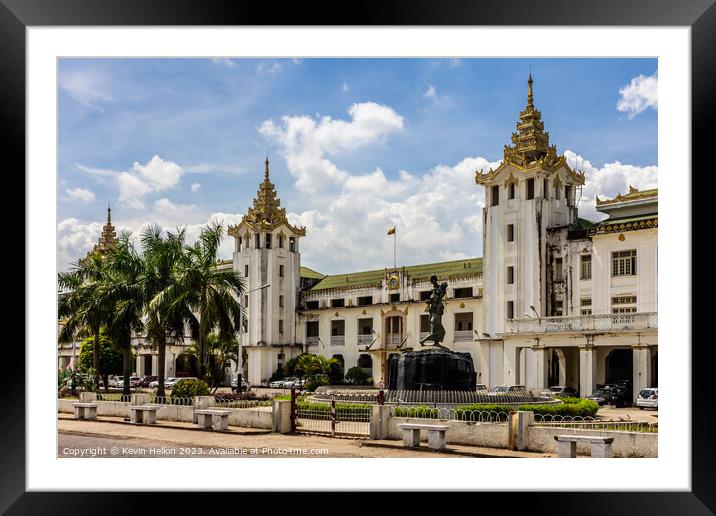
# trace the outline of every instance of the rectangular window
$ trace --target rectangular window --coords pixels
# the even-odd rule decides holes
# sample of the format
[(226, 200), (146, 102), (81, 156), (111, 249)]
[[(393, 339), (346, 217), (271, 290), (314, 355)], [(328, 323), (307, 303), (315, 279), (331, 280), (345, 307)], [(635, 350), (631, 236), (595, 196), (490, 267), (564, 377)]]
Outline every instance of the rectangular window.
[(421, 333), (425, 333), (430, 331), (430, 316), (427, 314), (421, 314), (420, 317), (420, 331)]
[(284, 248), (284, 237), (281, 235), (279, 235), (278, 240), (279, 248)]
[(358, 319), (358, 335), (372, 335), (373, 331), (373, 318), (364, 318), (362, 319)]
[(244, 307), (247, 308), (248, 308), (249, 299), (247, 294), (246, 296), (245, 294), (244, 299)]
[(345, 335), (345, 320), (335, 320), (331, 322), (331, 336), (341, 336)]
[(296, 241), (295, 237), (290, 237), (289, 240), (289, 251), (291, 252), (295, 252), (295, 247)]
[(279, 333), (282, 334), (284, 333), (283, 320), (281, 319), (279, 319), (278, 323), (279, 329)]
[(612, 276), (629, 276), (637, 274), (637, 250), (628, 250), (626, 251), (612, 252)]
[(591, 306), (592, 304), (592, 299), (590, 298), (582, 298), (580, 301), (580, 306), (584, 307), (587, 306)]
[(612, 306), (612, 314), (632, 314), (637, 312), (637, 297), (628, 295), (626, 296), (614, 296), (611, 298)]
[(373, 302), (373, 297), (371, 296), (361, 296), (357, 299), (359, 307), (360, 306), (364, 306), (371, 305)]
[(238, 249), (237, 249), (240, 253), (242, 250), (242, 237), (238, 237)]
[(507, 269), (507, 284), (514, 284), (514, 266), (508, 266)]
[(561, 189), (559, 186), (555, 186), (554, 190), (555, 194), (555, 199), (559, 200), (561, 196)]
[(319, 335), (319, 321), (308, 321), (306, 325), (306, 336), (309, 337), (318, 337)]
[(255, 248), (258, 249), (261, 247), (260, 242), (260, 235), (261, 234), (257, 233), (255, 235)]
[(507, 227), (507, 241), (509, 242), (513, 242), (514, 240), (514, 224), (508, 224)]
[(319, 308), (319, 302), (316, 300), (312, 300), (314, 301), (307, 301), (306, 304), (306, 308), (310, 310)]
[(390, 302), (399, 302), (400, 300), (400, 294), (398, 293), (392, 293), (394, 294), (390, 294), (389, 298)]
[(455, 288), (454, 291), (454, 298), (465, 298), (472, 297), (473, 295), (473, 288), (471, 287), (464, 287), (462, 288)]
[(555, 311), (554, 315), (557, 316), (562, 316), (563, 314), (563, 301), (560, 300), (555, 302)]
[(531, 178), (527, 180), (526, 185), (526, 199), (529, 200), (534, 199), (534, 178)]
[(571, 204), (571, 186), (565, 186), (565, 199), (568, 206), (572, 205)]
[(592, 315), (592, 309), (590, 308), (582, 308), (581, 311), (581, 315), (585, 316)]
[(543, 196), (546, 201), (547, 200), (549, 199), (549, 184), (548, 179), (545, 178), (543, 182), (543, 191), (544, 189)]
[(245, 266), (245, 272), (244, 276), (247, 277), (249, 276), (249, 266), (247, 263)]
[(492, 186), (491, 191), (491, 206), (495, 206), (499, 205), (499, 185), (495, 185), (497, 186)]
[(345, 299), (341, 298), (339, 299), (332, 299), (331, 302), (331, 307), (333, 308), (337, 308), (344, 307), (345, 305)]
[(283, 295), (279, 295), (279, 307), (282, 308), (284, 307), (284, 297)]
[(279, 265), (279, 277), (284, 277), (284, 265)]
[(508, 187), (508, 198), (510, 199), (514, 199), (515, 197), (515, 183), (510, 183)]
[(559, 282), (563, 281), (563, 263), (562, 258), (556, 258), (554, 264), (554, 280), (555, 282)]
[(514, 301), (507, 301), (507, 311), (506, 315), (507, 319), (514, 319)]
[(592, 258), (591, 254), (589, 255), (580, 255), (580, 280), (590, 280), (592, 277)]
[(272, 241), (272, 237), (271, 233), (266, 233), (265, 241), (265, 245), (267, 249), (270, 249), (271, 247)]
[(428, 290), (426, 291), (421, 291), (420, 294), (420, 300), (423, 301), (427, 301), (430, 299), (432, 292), (433, 291)]

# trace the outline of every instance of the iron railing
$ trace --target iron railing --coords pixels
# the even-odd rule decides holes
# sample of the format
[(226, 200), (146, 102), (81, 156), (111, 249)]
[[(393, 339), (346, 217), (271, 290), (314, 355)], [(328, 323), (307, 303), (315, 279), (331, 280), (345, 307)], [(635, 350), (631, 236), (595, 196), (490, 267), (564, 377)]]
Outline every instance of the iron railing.
[(542, 427), (565, 428), (587, 430), (602, 430), (658, 433), (658, 423), (653, 423), (642, 421), (635, 421), (628, 419), (607, 419), (596, 417), (567, 416), (543, 414), (535, 414), (532, 426)]
[(458, 331), (453, 331), (453, 342), (472, 342), (474, 334), (472, 330), (462, 330)]
[(618, 330), (658, 329), (658, 314), (654, 312), (642, 312), (631, 314), (614, 314), (552, 317), (517, 319), (512, 320), (510, 327), (510, 332), (517, 333), (549, 333)]
[(345, 345), (345, 335), (336, 335), (330, 337), (330, 344), (333, 346), (341, 346)]

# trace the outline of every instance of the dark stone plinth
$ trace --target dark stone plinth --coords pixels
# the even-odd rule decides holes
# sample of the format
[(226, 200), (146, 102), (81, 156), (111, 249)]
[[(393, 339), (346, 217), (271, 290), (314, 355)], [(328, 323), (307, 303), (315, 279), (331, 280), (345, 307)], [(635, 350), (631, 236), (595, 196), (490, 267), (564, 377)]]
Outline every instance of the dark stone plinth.
[(389, 374), (388, 389), (393, 390), (465, 390), (474, 391), (476, 384), (476, 374), (472, 358), (469, 353), (455, 352), (441, 346), (432, 346), (421, 350), (405, 352), (398, 355), (391, 356), (389, 362)]

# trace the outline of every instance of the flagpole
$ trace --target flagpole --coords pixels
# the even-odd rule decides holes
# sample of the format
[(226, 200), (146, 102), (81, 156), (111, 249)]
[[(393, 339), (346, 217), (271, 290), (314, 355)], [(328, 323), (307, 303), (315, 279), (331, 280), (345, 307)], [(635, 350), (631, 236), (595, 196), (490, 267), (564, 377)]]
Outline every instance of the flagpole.
[(397, 268), (397, 231), (395, 231), (393, 235), (394, 237), (394, 270), (398, 269)]

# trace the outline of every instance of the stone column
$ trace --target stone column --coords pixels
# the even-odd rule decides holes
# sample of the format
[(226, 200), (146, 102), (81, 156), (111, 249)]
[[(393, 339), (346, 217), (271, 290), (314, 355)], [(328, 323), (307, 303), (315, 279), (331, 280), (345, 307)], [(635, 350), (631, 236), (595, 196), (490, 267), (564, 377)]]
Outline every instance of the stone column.
[(636, 346), (632, 348), (633, 358), (633, 385), (632, 402), (634, 403), (639, 392), (643, 389), (651, 386), (651, 365), (650, 360), (651, 354), (648, 346)]
[(536, 385), (532, 386), (527, 386), (528, 389), (534, 388), (539, 389), (544, 389), (548, 387), (549, 365), (550, 350), (543, 348), (532, 349), (536, 368)]
[(585, 397), (592, 393), (596, 385), (597, 361), (596, 352), (593, 346), (579, 347), (580, 369), (579, 375), (580, 385), (580, 397)]

